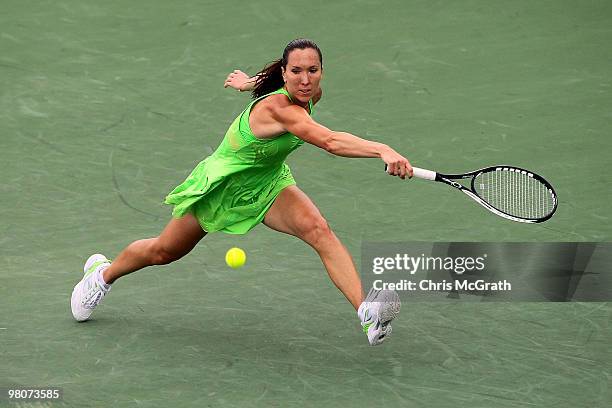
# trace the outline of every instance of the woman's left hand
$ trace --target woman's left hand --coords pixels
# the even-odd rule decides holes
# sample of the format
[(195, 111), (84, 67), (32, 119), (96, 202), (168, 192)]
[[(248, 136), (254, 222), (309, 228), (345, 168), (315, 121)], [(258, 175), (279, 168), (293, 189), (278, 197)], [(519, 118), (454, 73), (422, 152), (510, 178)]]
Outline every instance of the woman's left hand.
[(224, 88), (230, 87), (243, 92), (251, 89), (252, 87), (248, 86), (253, 84), (250, 77), (245, 73), (240, 70), (235, 70), (229, 74), (224, 84)]

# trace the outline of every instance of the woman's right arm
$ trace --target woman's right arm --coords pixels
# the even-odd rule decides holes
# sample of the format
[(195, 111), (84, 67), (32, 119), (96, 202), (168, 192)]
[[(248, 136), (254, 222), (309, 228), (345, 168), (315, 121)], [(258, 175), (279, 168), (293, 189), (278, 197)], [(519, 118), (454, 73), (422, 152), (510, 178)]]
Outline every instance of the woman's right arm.
[(314, 121), (303, 108), (292, 104), (287, 106), (271, 105), (271, 116), (288, 131), (294, 134), (303, 140), (319, 147), (337, 156), (357, 158), (380, 158), (386, 163), (388, 174), (398, 176), (403, 179), (407, 176), (412, 177), (413, 173), (412, 166), (408, 160), (386, 144), (364, 139), (349, 133), (333, 131)]

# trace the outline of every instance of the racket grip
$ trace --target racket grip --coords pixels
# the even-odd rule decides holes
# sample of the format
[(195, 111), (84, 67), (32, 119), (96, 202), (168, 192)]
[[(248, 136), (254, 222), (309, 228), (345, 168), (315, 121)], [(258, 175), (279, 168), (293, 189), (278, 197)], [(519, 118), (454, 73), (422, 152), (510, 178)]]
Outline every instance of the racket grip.
[[(435, 181), (437, 173), (434, 171), (429, 170), (416, 167), (413, 167), (413, 176), (422, 179)], [(385, 170), (386, 172), (388, 167), (386, 164), (385, 166)]]
[(421, 179), (430, 180), (435, 180), (436, 178), (436, 174), (438, 174), (434, 171), (429, 170), (416, 167), (413, 167), (413, 176)]

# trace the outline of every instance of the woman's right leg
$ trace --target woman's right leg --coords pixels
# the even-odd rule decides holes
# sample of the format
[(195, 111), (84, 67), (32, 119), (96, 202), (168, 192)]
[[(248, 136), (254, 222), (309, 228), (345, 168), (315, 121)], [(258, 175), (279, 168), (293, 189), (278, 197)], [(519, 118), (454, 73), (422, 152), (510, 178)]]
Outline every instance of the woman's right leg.
[(180, 218), (172, 218), (159, 236), (154, 238), (138, 240), (128, 245), (102, 274), (105, 282), (109, 284), (123, 276), (148, 266), (155, 265), (167, 264), (179, 259), (189, 253), (206, 234), (193, 214), (189, 213)]

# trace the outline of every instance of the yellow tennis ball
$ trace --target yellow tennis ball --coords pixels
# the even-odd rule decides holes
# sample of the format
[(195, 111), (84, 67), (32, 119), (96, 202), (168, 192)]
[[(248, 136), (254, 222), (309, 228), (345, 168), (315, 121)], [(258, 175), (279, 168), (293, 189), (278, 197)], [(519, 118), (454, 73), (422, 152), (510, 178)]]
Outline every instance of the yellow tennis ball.
[(225, 258), (227, 265), (234, 269), (242, 267), (246, 261), (246, 254), (241, 248), (233, 247), (227, 251)]

